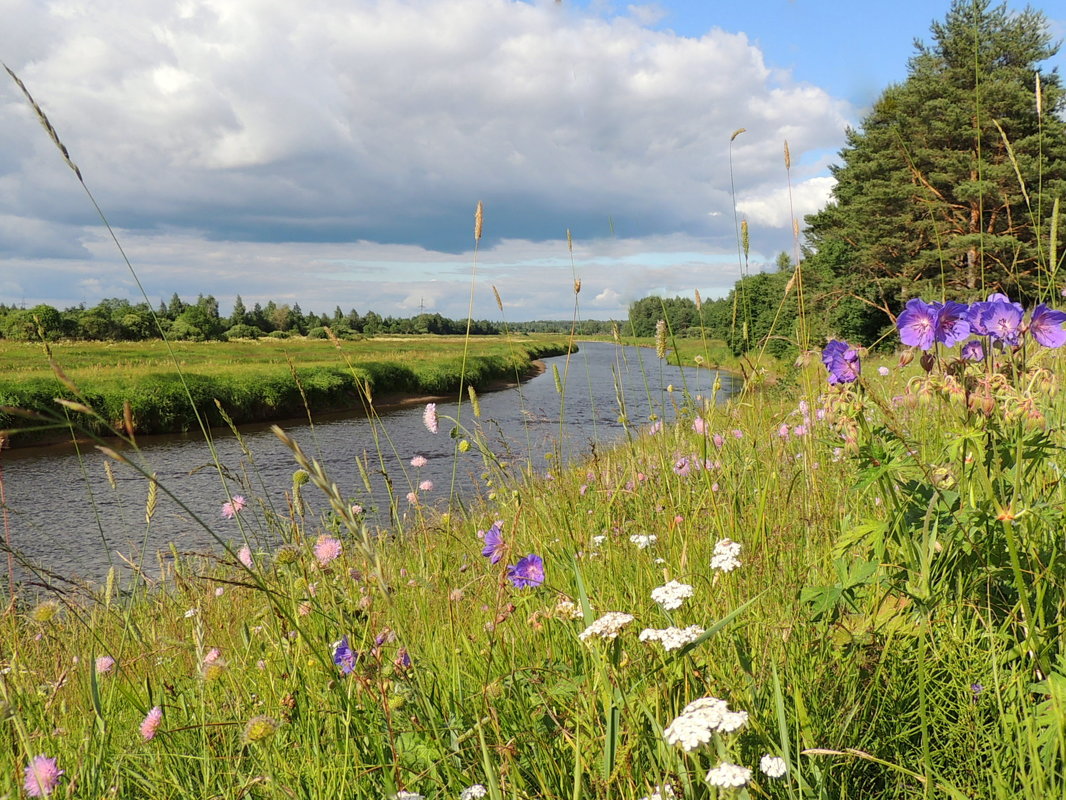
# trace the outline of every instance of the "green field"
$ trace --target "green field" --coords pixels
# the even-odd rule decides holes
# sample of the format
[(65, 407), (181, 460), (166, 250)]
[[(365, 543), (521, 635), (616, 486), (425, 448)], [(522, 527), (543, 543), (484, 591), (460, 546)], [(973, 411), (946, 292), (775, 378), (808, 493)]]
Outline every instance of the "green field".
[[(388, 396), (437, 396), (458, 390), (462, 374), (466, 384), (480, 388), (499, 380), (516, 380), (529, 373), (534, 359), (566, 352), (565, 337), (471, 337), (468, 346), (462, 337), (415, 336), (339, 341), (298, 339), (216, 342), (57, 343), (50, 345), (52, 364), (41, 346), (0, 340), (0, 405), (54, 413), (61, 410), (52, 399), (58, 396), (87, 404), (98, 416), (83, 414), (81, 421), (99, 433), (123, 418), (124, 404), (129, 402), (137, 433), (177, 432), (198, 429), (194, 406), (212, 426), (223, 423), (215, 399), (234, 422), (268, 420), (345, 408), (362, 408), (364, 388), (376, 399)], [(14, 435), (15, 446), (58, 436), (55, 429), (47, 427)], [(26, 428), (26, 421), (9, 412), (0, 412), (0, 429)], [(59, 380), (53, 362), (69, 380), (66, 386)]]

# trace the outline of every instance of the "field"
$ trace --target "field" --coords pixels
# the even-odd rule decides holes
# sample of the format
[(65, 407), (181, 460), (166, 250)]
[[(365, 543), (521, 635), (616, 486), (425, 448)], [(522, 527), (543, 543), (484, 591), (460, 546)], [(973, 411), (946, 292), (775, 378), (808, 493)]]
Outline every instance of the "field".
[[(68, 383), (64, 386), (41, 346), (0, 340), (0, 405), (54, 414), (58, 408), (53, 399), (58, 396), (87, 405), (96, 413), (84, 415), (93, 432), (100, 433), (124, 418), (124, 403), (129, 403), (136, 433), (178, 432), (200, 428), (194, 408), (211, 425), (223, 423), (216, 401), (233, 422), (275, 419), (341, 408), (363, 408), (366, 391), (377, 398), (387, 395), (435, 396), (458, 390), (462, 374), (466, 383), (480, 388), (493, 381), (516, 380), (530, 371), (533, 359), (566, 352), (565, 337), (472, 337), (467, 345), (462, 337), (421, 336), (416, 338), (392, 337), (347, 341), (293, 339), (222, 342), (57, 343), (50, 345), (51, 356)], [(56, 426), (46, 424), (12, 438), (15, 446), (57, 436)], [(0, 411), (0, 429), (20, 426), (18, 416)]]
[[(61, 797), (407, 798), (1062, 797), (1066, 738), (1061, 531), (1066, 490), (1059, 477), (1066, 407), (1057, 391), (1055, 350), (1031, 349), (967, 364), (944, 349), (928, 374), (916, 363), (867, 362), (859, 379), (829, 384), (816, 358), (794, 385), (747, 393), (727, 407), (686, 406), (677, 418), (583, 464), (535, 478), (485, 473), (492, 499), (466, 516), (435, 516), (404, 529), (369, 531), (332, 483), (352, 478), (321, 474), (293, 441), (293, 504), (274, 514), (248, 485), (230, 482), (219, 493), (227, 508), (224, 555), (210, 563), (179, 562), (165, 582), (48, 592), (12, 605), (0, 620), (0, 697), (9, 743), (0, 753), (0, 795), (17, 796), (24, 780), (54, 780)], [(325, 491), (333, 513), (309, 518), (299, 497)], [(269, 552), (248, 547), (264, 526), (287, 543)], [(473, 447), (482, 446), (476, 429), (463, 432)]]

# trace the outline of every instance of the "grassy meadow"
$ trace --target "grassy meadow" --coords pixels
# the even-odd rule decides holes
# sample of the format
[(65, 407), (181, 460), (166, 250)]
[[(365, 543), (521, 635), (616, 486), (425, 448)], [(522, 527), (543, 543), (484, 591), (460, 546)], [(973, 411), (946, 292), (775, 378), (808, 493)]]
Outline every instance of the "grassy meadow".
[[(57, 396), (89, 406), (96, 414), (86, 416), (91, 431), (100, 435), (125, 416), (125, 405), (128, 401), (135, 433), (167, 433), (199, 429), (197, 411), (210, 425), (223, 425), (222, 411), (235, 423), (285, 418), (343, 408), (364, 408), (366, 395), (438, 396), (457, 391), (462, 382), (480, 388), (494, 381), (516, 380), (529, 373), (534, 359), (566, 352), (567, 341), (561, 336), (455, 337), (425, 335), (417, 337), (385, 337), (356, 340), (272, 339), (198, 342), (55, 342), (44, 352), (41, 345), (0, 340), (0, 405), (46, 412), (54, 411)], [(19, 428), (22, 432), (12, 439), (15, 446), (57, 436), (56, 428), (46, 423), (29, 431), (17, 415), (0, 409), (0, 429)]]
[[(794, 384), (747, 392), (723, 407), (690, 398), (674, 420), (647, 422), (634, 440), (544, 477), (486, 475), (489, 501), (465, 516), (436, 515), (402, 529), (368, 531), (344, 497), (354, 475), (324, 475), (292, 439), (294, 492), (288, 516), (267, 518), (286, 544), (268, 552), (241, 545), (256, 540), (253, 487), (230, 483), (218, 491), (230, 542), (214, 562), (178, 562), (163, 581), (120, 589), (112, 581), (74, 593), (29, 586), (0, 618), (0, 797), (185, 798), (746, 798), (1048, 798), (1066, 792), (1066, 666), (1063, 662), (1063, 400), (1057, 390), (1055, 350), (1021, 351), (970, 363), (943, 349), (926, 367), (868, 360), (858, 381), (830, 385), (816, 357)], [(325, 491), (332, 513), (312, 519), (299, 497)], [(427, 410), (425, 438), (448, 436), (456, 424)]]

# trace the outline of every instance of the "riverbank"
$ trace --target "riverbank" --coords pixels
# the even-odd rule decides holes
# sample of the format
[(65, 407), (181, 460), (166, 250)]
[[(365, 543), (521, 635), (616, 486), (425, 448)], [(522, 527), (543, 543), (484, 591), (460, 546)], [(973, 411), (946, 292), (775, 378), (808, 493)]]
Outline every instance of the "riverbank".
[[(132, 424), (134, 434), (180, 433), (200, 429), (200, 418), (208, 427), (252, 423), (365, 409), (371, 401), (376, 406), (419, 402), (456, 393), (462, 383), (480, 391), (536, 374), (535, 360), (567, 352), (567, 342), (560, 337), (472, 337), (468, 343), (461, 337), (391, 337), (333, 344), (320, 340), (267, 340), (236, 342), (173, 343), (78, 343), (52, 345), (51, 353), (62, 374), (55, 373), (40, 349), (8, 342), (0, 343), (0, 407), (0, 430), (8, 432), (10, 445), (20, 447), (69, 439), (72, 433), (63, 413), (84, 433), (105, 437)], [(29, 421), (9, 409), (28, 409), (46, 418)], [(56, 396), (69, 402), (64, 408), (55, 404)]]

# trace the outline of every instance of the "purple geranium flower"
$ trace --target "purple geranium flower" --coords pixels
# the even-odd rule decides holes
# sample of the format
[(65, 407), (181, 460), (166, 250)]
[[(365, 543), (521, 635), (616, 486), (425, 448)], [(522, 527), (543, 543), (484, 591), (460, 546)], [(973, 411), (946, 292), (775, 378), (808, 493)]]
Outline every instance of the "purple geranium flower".
[(513, 565), (509, 565), (507, 569), (507, 577), (515, 588), (539, 587), (544, 581), (544, 565), (543, 560), (539, 555), (529, 554)]
[(861, 372), (861, 364), (858, 353), (846, 343), (836, 340), (830, 340), (823, 350), (822, 359), (829, 373), (828, 382), (832, 384), (850, 383), (857, 380)]
[(1050, 309), (1044, 304), (1039, 304), (1032, 313), (1029, 325), (1029, 330), (1034, 339), (1044, 347), (1057, 348), (1066, 343), (1066, 331), (1062, 330), (1062, 325), (1066, 320), (1066, 312)]
[(491, 564), (496, 564), (502, 559), (505, 546), (502, 537), (502, 520), (495, 521), (488, 531), (478, 531), (478, 536), (484, 540), (484, 546), (482, 552), (483, 556), (490, 559)]
[(984, 358), (984, 352), (982, 344), (979, 340), (970, 340), (963, 345), (960, 352), (962, 360), (969, 361), (982, 361)]
[(906, 345), (919, 347), (923, 351), (931, 348), (936, 340), (938, 313), (938, 308), (934, 305), (927, 304), (919, 298), (913, 298), (907, 302), (904, 310), (899, 315), (896, 323), (902, 343)]
[(1012, 302), (1004, 293), (994, 293), (988, 296), (987, 300), (970, 305), (967, 315), (970, 326), (971, 332), (980, 335), (989, 335), (993, 332), (987, 328), (983, 318), (995, 303), (1004, 304), (1015, 307), (1020, 314), (1024, 309), (1020, 304)]
[(936, 317), (934, 332), (935, 340), (950, 348), (970, 335), (970, 326), (967, 305), (948, 300), (945, 304), (935, 303)]
[(342, 673), (346, 675), (353, 672), (360, 655), (357, 651), (353, 651), (349, 644), (347, 634), (336, 644), (333, 661), (340, 669)]
[(991, 300), (984, 305), (979, 317), (979, 325), (990, 337), (1010, 346), (1017, 346), (1019, 342), (1023, 313), (1021, 306), (1008, 300)]

